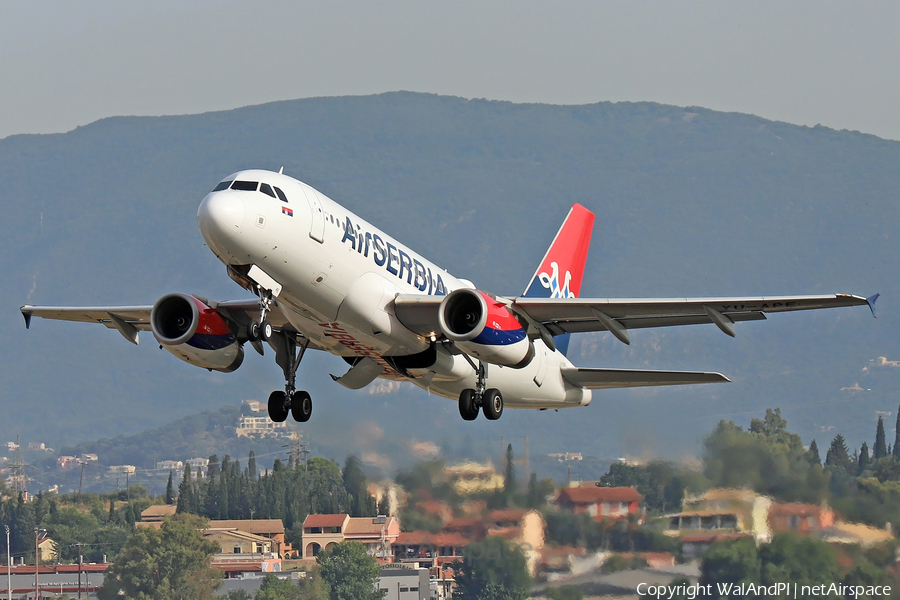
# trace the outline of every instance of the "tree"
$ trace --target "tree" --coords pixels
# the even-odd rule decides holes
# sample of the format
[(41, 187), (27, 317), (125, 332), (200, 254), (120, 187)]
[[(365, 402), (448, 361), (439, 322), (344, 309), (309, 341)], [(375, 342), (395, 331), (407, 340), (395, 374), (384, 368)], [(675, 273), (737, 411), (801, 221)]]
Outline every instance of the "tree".
[(895, 459), (900, 460), (900, 406), (898, 406), (896, 421), (895, 426), (895, 440), (893, 444), (892, 451), (892, 455)]
[(186, 464), (184, 470), (182, 482), (180, 483), (176, 509), (178, 513), (197, 513), (197, 508), (195, 498), (195, 491), (192, 483), (191, 474), (191, 469), (190, 464)]
[(383, 594), (376, 586), (380, 571), (377, 561), (367, 554), (365, 547), (358, 542), (349, 541), (336, 544), (321, 551), (317, 557), (321, 577), (330, 590), (329, 600), (382, 600)]
[[(811, 536), (802, 536), (792, 533), (774, 535), (771, 542), (760, 547), (758, 552), (761, 564), (761, 583), (768, 585), (784, 582), (796, 583), (800, 590), (805, 586), (814, 586), (839, 581), (841, 573), (837, 565), (837, 554), (829, 544)], [(817, 596), (805, 595), (801, 593), (796, 597), (813, 599)]]
[(289, 579), (281, 579), (272, 573), (268, 573), (264, 577), (259, 589), (254, 597), (254, 600), (299, 600), (300, 596), (300, 588)]
[(482, 542), (469, 544), (464, 550), (464, 562), (454, 564), (457, 588), (453, 598), (460, 600), (524, 600), (529, 597), (531, 580), (528, 573), (524, 554), (520, 548), (510, 545), (501, 538), (487, 537)]
[(107, 572), (98, 594), (99, 600), (116, 600), (120, 595), (137, 600), (172, 600), (181, 599), (212, 600), (221, 576), (219, 572), (211, 569), (209, 563), (212, 555), (219, 551), (218, 545), (204, 539), (199, 530), (206, 527), (206, 521), (192, 515), (176, 515), (164, 521), (160, 529), (145, 527), (137, 528), (128, 538), (113, 564)]
[(506, 459), (504, 479), (504, 493), (507, 505), (511, 504), (514, 496), (517, 490), (517, 486), (513, 451), (512, 444), (508, 444), (506, 451)]
[(255, 452), (252, 450), (250, 450), (248, 460), (248, 474), (251, 482), (256, 482), (258, 479), (258, 471), (256, 461)]
[(806, 455), (810, 463), (814, 465), (821, 465), (821, 460), (817, 444), (815, 439), (813, 439), (810, 444), (809, 448)]
[(173, 482), (173, 472), (174, 471), (170, 470), (166, 487), (165, 497), (165, 501), (167, 505), (175, 504), (175, 496)]
[(870, 460), (868, 448), (867, 444), (864, 440), (860, 449), (858, 457), (857, 470), (857, 474), (862, 474), (869, 466)]
[[(701, 564), (701, 574), (699, 582), (702, 585), (712, 585), (713, 589), (717, 589), (718, 584), (733, 584), (752, 583), (756, 584), (760, 583), (761, 565), (755, 542), (751, 539), (743, 539), (731, 542), (715, 542), (703, 556)], [(739, 598), (742, 596), (736, 595), (721, 594), (721, 597)]]
[(329, 595), (328, 588), (321, 576), (320, 570), (318, 565), (313, 565), (310, 569), (305, 572), (306, 577), (301, 577), (298, 581), (298, 585), (300, 592), (298, 600), (329, 600)]
[(842, 471), (849, 474), (853, 469), (853, 465), (844, 438), (841, 434), (837, 434), (832, 441), (826, 456), (825, 464), (833, 470)]
[(360, 461), (355, 455), (349, 455), (346, 460), (342, 476), (349, 503), (350, 513), (352, 517), (375, 516), (376, 511), (375, 500), (369, 493), (367, 487), (367, 481), (362, 469)]
[(875, 444), (873, 448), (873, 454), (875, 461), (886, 456), (887, 457), (886, 438), (882, 416), (879, 416), (877, 423)]

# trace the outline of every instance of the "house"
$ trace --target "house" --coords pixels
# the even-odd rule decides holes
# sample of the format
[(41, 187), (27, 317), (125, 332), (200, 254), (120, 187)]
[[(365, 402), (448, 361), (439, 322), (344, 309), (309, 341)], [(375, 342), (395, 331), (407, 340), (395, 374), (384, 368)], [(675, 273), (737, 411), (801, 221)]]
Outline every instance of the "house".
[(842, 544), (857, 545), (866, 548), (894, 540), (890, 525), (885, 530), (863, 524), (837, 521), (830, 526), (814, 532), (813, 535), (831, 544)]
[(429, 597), (429, 573), (427, 569), (387, 568), (383, 568), (380, 572), (378, 583), (378, 588), (384, 597), (399, 600), (416, 600)]
[(502, 489), (504, 484), (504, 479), (490, 463), (465, 462), (460, 464), (446, 467), (444, 473), (458, 495), (465, 497), (480, 493), (496, 491)]
[(76, 467), (78, 464), (78, 459), (74, 456), (59, 456), (56, 461), (58, 470), (64, 470)]
[(592, 485), (594, 486), (565, 487), (557, 495), (556, 502), (560, 509), (570, 511), (576, 514), (587, 513), (598, 521), (626, 518), (635, 515), (640, 515), (642, 498), (639, 492), (633, 487), (609, 487)]
[(91, 453), (83, 453), (80, 458), (82, 462), (97, 462), (99, 459), (97, 454)]
[(366, 547), (368, 554), (383, 562), (390, 562), (394, 559), (392, 545), (400, 534), (400, 523), (395, 517), (380, 516), (376, 517), (351, 517), (346, 514), (309, 515), (303, 525), (303, 544), (302, 559), (311, 559), (318, 555), (319, 551), (332, 545), (346, 541), (358, 541)]
[(772, 530), (769, 524), (769, 515), (773, 500), (749, 490), (717, 488), (696, 496), (687, 496), (684, 501), (682, 512), (666, 515), (668, 522), (667, 535), (681, 538), (683, 554), (689, 558), (697, 557), (716, 541), (746, 537), (754, 539), (759, 543), (765, 543), (771, 540)]
[(819, 506), (811, 504), (791, 503), (773, 503), (769, 509), (768, 522), (773, 533), (792, 532), (808, 534), (833, 526), (835, 521), (835, 514), (827, 505)]
[(249, 437), (253, 436), (268, 437), (280, 437), (287, 436), (289, 433), (287, 422), (274, 422), (266, 416), (258, 416), (240, 415), (235, 432), (238, 437)]
[(163, 461), (158, 461), (155, 467), (157, 470), (176, 471), (180, 472), (183, 471), (184, 465), (183, 461), (165, 460)]
[(366, 548), (369, 555), (385, 562), (393, 562), (392, 544), (400, 534), (400, 523), (395, 517), (379, 516), (374, 518), (370, 517), (349, 518), (344, 530), (344, 541), (356, 541), (362, 543)]
[(303, 542), (302, 559), (308, 559), (316, 557), (320, 550), (344, 541), (343, 533), (350, 518), (348, 514), (328, 514), (324, 515), (308, 515), (303, 524)]
[(48, 563), (55, 562), (58, 557), (57, 543), (49, 537), (43, 537), (38, 544), (39, 561), (42, 563)]
[(141, 514), (141, 520), (135, 524), (137, 526), (150, 527), (158, 529), (161, 527), (163, 521), (176, 513), (176, 505), (169, 505), (164, 504), (160, 505), (152, 505), (146, 509)]
[(118, 465), (114, 466), (110, 466), (108, 472), (112, 475), (133, 475), (136, 471), (136, 467), (133, 465)]
[(451, 563), (461, 559), (465, 547), (474, 540), (457, 533), (444, 532), (434, 533), (424, 531), (402, 532), (393, 543), (393, 553), (395, 562), (406, 563), (415, 563), (428, 568), (440, 567), (446, 563)]
[(266, 537), (250, 533), (234, 528), (210, 528), (202, 531), (204, 538), (219, 545), (221, 552), (214, 554), (210, 564), (211, 568), (223, 571), (226, 578), (242, 577), (245, 573), (262, 572), (281, 572), (281, 558), (273, 549), (274, 542)]
[(528, 570), (534, 577), (541, 559), (545, 541), (545, 524), (539, 512), (528, 509), (495, 510), (482, 517), (475, 516), (455, 518), (448, 522), (439, 533), (419, 531), (401, 533), (393, 545), (395, 562), (418, 563), (423, 567), (434, 568), (459, 560), (463, 555), (463, 549), (471, 543), (479, 542), (489, 536), (501, 538), (522, 550), (526, 558)]
[(487, 535), (502, 538), (521, 550), (525, 556), (529, 572), (532, 577), (536, 575), (545, 541), (545, 523), (540, 513), (532, 509), (509, 509), (505, 510), (496, 510), (489, 513), (485, 520), (487, 527)]
[(210, 529), (234, 529), (267, 538), (272, 542), (272, 551), (280, 557), (284, 557), (293, 551), (292, 546), (285, 541), (285, 529), (283, 523), (280, 519), (254, 519), (249, 520), (210, 520), (208, 527)]

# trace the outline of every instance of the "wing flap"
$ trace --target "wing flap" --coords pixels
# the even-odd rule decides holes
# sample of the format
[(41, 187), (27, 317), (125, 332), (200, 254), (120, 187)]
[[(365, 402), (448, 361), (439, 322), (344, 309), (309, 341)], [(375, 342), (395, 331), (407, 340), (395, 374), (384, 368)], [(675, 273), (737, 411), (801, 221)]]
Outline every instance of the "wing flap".
[(731, 380), (719, 373), (707, 372), (668, 371), (588, 368), (562, 367), (561, 372), (562, 376), (567, 382), (580, 387), (591, 389), (606, 389), (657, 386), (683, 385), (728, 382)]

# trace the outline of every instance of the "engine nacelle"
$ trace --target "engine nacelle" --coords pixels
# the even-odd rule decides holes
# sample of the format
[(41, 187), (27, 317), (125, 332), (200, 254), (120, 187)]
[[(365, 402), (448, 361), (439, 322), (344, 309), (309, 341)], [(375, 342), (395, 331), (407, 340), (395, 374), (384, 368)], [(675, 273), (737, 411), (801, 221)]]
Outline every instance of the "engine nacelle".
[(225, 321), (217, 312), (198, 299), (184, 294), (174, 293), (163, 296), (153, 306), (150, 319), (152, 333), (163, 347), (178, 358), (198, 367), (225, 372), (232, 372), (240, 366), (244, 356), (242, 348), (231, 329)]
[(501, 302), (496, 301), (482, 291), (465, 288), (461, 288), (453, 291), (444, 298), (439, 309), (439, 322), (443, 333), (448, 339), (452, 340), (459, 349), (469, 355), (489, 363), (518, 368), (528, 365), (534, 356), (534, 347), (525, 330), (514, 314)]

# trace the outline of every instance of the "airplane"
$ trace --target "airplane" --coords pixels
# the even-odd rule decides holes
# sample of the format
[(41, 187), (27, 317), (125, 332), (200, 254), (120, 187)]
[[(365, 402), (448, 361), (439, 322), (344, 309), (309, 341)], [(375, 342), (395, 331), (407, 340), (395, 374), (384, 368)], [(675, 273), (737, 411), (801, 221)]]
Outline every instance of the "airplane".
[(867, 297), (845, 294), (805, 296), (653, 299), (579, 298), (595, 215), (575, 203), (521, 296), (497, 296), (453, 275), (308, 185), (278, 171), (244, 170), (225, 177), (199, 204), (198, 227), (208, 247), (226, 267), (229, 277), (256, 297), (248, 300), (217, 301), (182, 293), (167, 293), (152, 305), (75, 307), (21, 306), (27, 328), (33, 317), (104, 324), (137, 345), (140, 332), (150, 330), (161, 347), (193, 366), (229, 373), (242, 365), (245, 343), (264, 356), (264, 341), (272, 349), (287, 383), (268, 397), (268, 415), (274, 422), (310, 420), (313, 400), (307, 391), (297, 389), (297, 369), (308, 349), (327, 351), (344, 358), (350, 368), (332, 379), (348, 389), (362, 389), (379, 378), (407, 382), (457, 402), (462, 419), (472, 421), (481, 413), (489, 420), (498, 420), (506, 408), (546, 410), (589, 405), (594, 390), (619, 388), (728, 382), (721, 373), (575, 367), (567, 356), (570, 334), (606, 331), (623, 344), (630, 344), (631, 330), (710, 323), (733, 338), (737, 322), (765, 320), (768, 313), (868, 305), (874, 317), (877, 295)]

